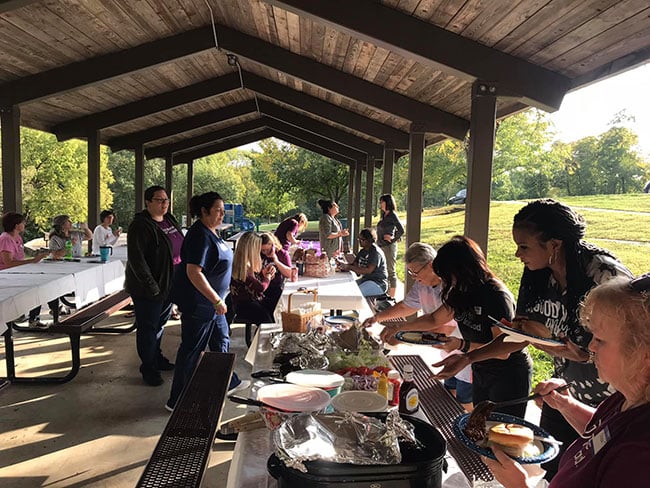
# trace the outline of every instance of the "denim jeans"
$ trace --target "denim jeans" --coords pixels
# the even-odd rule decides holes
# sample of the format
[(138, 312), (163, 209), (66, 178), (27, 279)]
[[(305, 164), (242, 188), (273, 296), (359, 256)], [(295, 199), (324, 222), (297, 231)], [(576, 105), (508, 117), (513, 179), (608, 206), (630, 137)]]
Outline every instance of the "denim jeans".
[[(227, 322), (224, 315), (216, 315), (211, 319), (194, 316), (187, 312), (183, 312), (181, 316), (181, 341), (176, 358), (174, 376), (170, 396), (167, 405), (173, 408), (181, 395), (183, 390), (190, 379), (199, 360), (200, 355), (210, 343), (210, 350), (214, 352), (228, 352), (230, 342)], [(229, 385), (228, 390), (232, 389), (240, 383), (238, 376), (233, 372)]]
[(387, 290), (382, 287), (374, 281), (369, 280), (358, 284), (362, 294), (364, 297), (373, 296), (377, 296), (384, 295)]
[(134, 305), (136, 328), (136, 339), (137, 351), (142, 364), (140, 371), (144, 374), (151, 374), (158, 371), (158, 361), (162, 358), (161, 343), (164, 327), (171, 314), (172, 305), (168, 298), (164, 301), (157, 301), (133, 296), (132, 299)]

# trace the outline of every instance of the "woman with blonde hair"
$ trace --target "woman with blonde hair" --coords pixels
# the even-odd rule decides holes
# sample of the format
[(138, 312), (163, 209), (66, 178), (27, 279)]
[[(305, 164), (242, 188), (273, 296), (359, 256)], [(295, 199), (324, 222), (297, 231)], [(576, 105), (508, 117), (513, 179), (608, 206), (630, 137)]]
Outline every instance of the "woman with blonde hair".
[(257, 324), (273, 322), (273, 310), (264, 293), (267, 289), (277, 270), (274, 264), (267, 264), (263, 268), (261, 254), (262, 238), (253, 232), (246, 232), (238, 240), (233, 259), (232, 277), (230, 285), (233, 307), (239, 320)]
[[(650, 462), (650, 273), (634, 280), (624, 277), (616, 277), (593, 288), (581, 308), (580, 319), (592, 335), (589, 351), (601, 379), (617, 390), (594, 409), (573, 397), (569, 392), (559, 393), (551, 391), (566, 381), (554, 379), (538, 384), (537, 391), (544, 394), (543, 403), (560, 412), (581, 436), (562, 455), (557, 473), (548, 488), (570, 487), (575, 488), (607, 488), (620, 485), (634, 487), (647, 486), (647, 474), (642, 467)], [(500, 450), (493, 448), (497, 460), (483, 459), (502, 485), (507, 488), (527, 488), (534, 485), (520, 465)]]

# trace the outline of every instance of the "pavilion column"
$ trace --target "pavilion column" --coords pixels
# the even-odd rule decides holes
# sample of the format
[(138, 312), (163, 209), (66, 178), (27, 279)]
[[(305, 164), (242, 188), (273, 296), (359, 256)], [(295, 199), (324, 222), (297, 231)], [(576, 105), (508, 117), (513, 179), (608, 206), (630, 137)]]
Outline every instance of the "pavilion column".
[(165, 159), (165, 187), (169, 200), (170, 198), (169, 208), (169, 212), (173, 214), (173, 202), (174, 204), (173, 195), (173, 154), (168, 154)]
[(382, 194), (392, 194), (393, 182), (393, 175), (395, 159), (395, 150), (384, 147), (383, 177), (382, 186)]
[(138, 212), (144, 208), (144, 162), (145, 158), (144, 149), (142, 143), (134, 148), (135, 160), (135, 176), (134, 180), (135, 200), (135, 211)]
[(358, 160), (355, 169), (355, 182), (354, 186), (355, 190), (354, 216), (354, 228), (351, 230), (350, 239), (352, 250), (356, 255), (359, 249), (358, 236), (360, 230), (361, 208), (361, 190), (362, 168), (365, 162), (361, 160)]
[(349, 167), (348, 197), (347, 218), (347, 227), (351, 235), (351, 236), (343, 240), (347, 242), (348, 250), (352, 248), (351, 243), (353, 233), (355, 228), (353, 219), (354, 213), (354, 197), (357, 191), (358, 191), (355, 187), (355, 172), (356, 164), (350, 164)]
[[(99, 131), (93, 131), (87, 134), (87, 156), (88, 178), (87, 192), (88, 198), (88, 215), (87, 222), (90, 229), (94, 229), (99, 223), (100, 203), (100, 150)], [(88, 241), (88, 251), (92, 252), (92, 240)]]
[(19, 106), (15, 105), (14, 106), (0, 107), (0, 117), (2, 158), (3, 212), (12, 211), (19, 213), (23, 213), (22, 204), (22, 184), (20, 134), (20, 110)]
[(495, 84), (481, 81), (475, 81), (472, 87), (472, 95), (470, 128), (466, 210), (464, 234), (478, 243), (487, 256), (490, 205), (493, 155), (496, 123), (496, 113), (497, 91)]
[(188, 160), (187, 165), (187, 190), (186, 194), (187, 202), (186, 200), (187, 216), (186, 227), (191, 227), (191, 222), (190, 201), (192, 197), (194, 192), (193, 169), (194, 160)]
[(364, 227), (372, 227), (373, 208), (374, 198), (374, 171), (375, 169), (374, 156), (368, 155), (366, 162), (366, 195), (365, 202), (364, 223)]
[[(423, 169), (425, 142), (425, 129), (424, 124), (418, 123), (412, 123), (410, 132), (409, 151), (408, 186), (407, 203), (407, 219), (405, 232), (406, 238), (406, 248), (408, 248), (411, 244), (420, 240), (421, 232), (422, 195), (423, 179)], [(407, 273), (406, 288), (405, 293), (408, 293), (413, 284), (413, 280)]]

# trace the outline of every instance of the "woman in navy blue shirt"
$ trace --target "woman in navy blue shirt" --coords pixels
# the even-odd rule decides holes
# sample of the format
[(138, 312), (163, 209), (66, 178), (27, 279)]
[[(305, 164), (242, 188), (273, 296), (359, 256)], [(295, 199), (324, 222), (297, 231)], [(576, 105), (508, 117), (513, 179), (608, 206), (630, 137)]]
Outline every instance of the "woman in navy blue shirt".
[[(181, 343), (177, 354), (174, 378), (169, 399), (165, 408), (172, 410), (197, 365), (200, 354), (210, 342), (211, 348), (216, 345), (218, 352), (228, 352), (230, 343), (228, 326), (225, 315), (227, 311), (225, 300), (230, 285), (233, 255), (231, 248), (218, 234), (216, 230), (223, 220), (224, 214), (224, 201), (217, 192), (209, 192), (193, 197), (190, 202), (191, 215), (198, 218), (186, 234), (181, 251), (181, 262), (174, 275), (171, 294), (173, 302), (177, 304), (181, 312)], [(249, 382), (242, 382), (233, 371), (228, 390), (239, 389), (248, 386)]]

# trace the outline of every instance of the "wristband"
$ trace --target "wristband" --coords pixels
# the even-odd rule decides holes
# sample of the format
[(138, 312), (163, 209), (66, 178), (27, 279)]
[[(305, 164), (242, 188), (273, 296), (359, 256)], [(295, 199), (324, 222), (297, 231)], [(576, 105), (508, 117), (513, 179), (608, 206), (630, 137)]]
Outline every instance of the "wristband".
[(223, 300), (221, 299), (220, 299), (216, 301), (213, 305), (216, 310), (222, 303), (223, 305)]
[(471, 343), (469, 340), (461, 339), (462, 343), (462, 346), (460, 350), (461, 352), (465, 353), (469, 352), (470, 347)]

